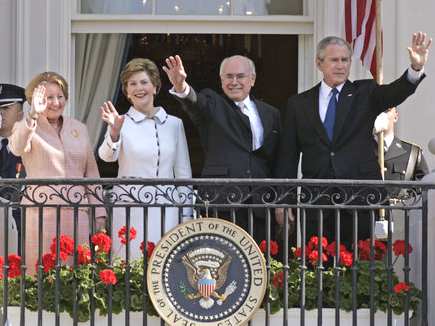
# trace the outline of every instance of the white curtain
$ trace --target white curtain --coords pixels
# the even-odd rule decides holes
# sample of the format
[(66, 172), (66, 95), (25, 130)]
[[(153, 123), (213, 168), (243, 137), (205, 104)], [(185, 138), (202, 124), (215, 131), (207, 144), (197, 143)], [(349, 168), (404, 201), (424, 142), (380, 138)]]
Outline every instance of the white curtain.
[(76, 118), (87, 125), (91, 142), (95, 146), (97, 146), (103, 123), (100, 117), (99, 107), (107, 100), (113, 101), (119, 82), (119, 78), (120, 68), (124, 54), (126, 45), (126, 35), (122, 34), (78, 34), (76, 40), (76, 59), (75, 82), (75, 112)]

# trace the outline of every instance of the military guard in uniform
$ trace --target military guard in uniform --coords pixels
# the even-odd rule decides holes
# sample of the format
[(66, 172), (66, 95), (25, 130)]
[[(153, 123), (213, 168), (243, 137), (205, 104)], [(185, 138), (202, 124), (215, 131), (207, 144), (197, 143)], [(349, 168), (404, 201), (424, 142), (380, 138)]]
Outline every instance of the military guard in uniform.
[[(429, 171), (428, 167), (423, 155), (421, 147), (413, 143), (399, 139), (394, 133), (394, 127), (398, 120), (399, 116), (398, 112), (396, 108), (392, 108), (382, 113), (375, 120), (374, 130), (376, 134), (384, 130), (384, 164), (385, 180), (412, 181), (421, 180)], [(393, 195), (398, 196), (399, 192), (393, 193)]]
[[(429, 171), (428, 167), (424, 158), (421, 147), (413, 143), (400, 139), (394, 135), (394, 126), (397, 122), (399, 118), (399, 114), (396, 108), (392, 108), (382, 113), (375, 119), (374, 130), (377, 136), (379, 132), (384, 131), (384, 180), (407, 181), (414, 181), (421, 180)], [(390, 201), (392, 203), (399, 199), (405, 199), (413, 196), (418, 193), (418, 189), (405, 189), (396, 188), (389, 189)]]
[(23, 104), (25, 100), (24, 88), (15, 85), (7, 84), (0, 84), (0, 140), (1, 144), (0, 149), (0, 176), (3, 178), (14, 178), (19, 177), (22, 172), (21, 158), (17, 157), (10, 152), (7, 137), (11, 136), (13, 125), (14, 127), (15, 122), (21, 120), (23, 116)]
[[(10, 151), (8, 143), (8, 137), (12, 134), (12, 129), (15, 123), (23, 118), (23, 104), (25, 100), (25, 92), (24, 88), (15, 85), (7, 84), (0, 84), (0, 178), (17, 178), (24, 177), (25, 173), (20, 157), (17, 157)], [(12, 187), (11, 188), (1, 187), (0, 192), (0, 197), (13, 202), (19, 202), (20, 193), (19, 189)], [(14, 209), (12, 213), (18, 230), (18, 234), (20, 234), (20, 209)]]

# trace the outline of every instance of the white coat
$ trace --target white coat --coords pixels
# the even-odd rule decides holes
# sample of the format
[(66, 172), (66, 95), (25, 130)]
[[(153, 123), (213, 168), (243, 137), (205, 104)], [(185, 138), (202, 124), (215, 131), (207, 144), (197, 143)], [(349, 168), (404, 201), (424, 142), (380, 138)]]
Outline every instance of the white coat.
[[(139, 178), (191, 178), (192, 174), (186, 138), (182, 121), (178, 118), (168, 114), (161, 106), (153, 118), (148, 118), (142, 113), (132, 107), (127, 111), (118, 142), (112, 142), (108, 129), (105, 138), (98, 151), (100, 158), (108, 162), (118, 161), (119, 166), (118, 173), (118, 178), (134, 177)], [(118, 205), (134, 205), (130, 202), (139, 202), (151, 205), (179, 202), (191, 203), (191, 199), (185, 200), (185, 196), (189, 197), (191, 191), (187, 188), (176, 188), (166, 186), (150, 187), (131, 186), (125, 187), (117, 186), (112, 190)], [(130, 227), (135, 227), (138, 236), (130, 244), (130, 259), (141, 257), (139, 246), (144, 239), (143, 235), (144, 225), (144, 208), (137, 207), (130, 209)], [(114, 208), (113, 219), (113, 252), (115, 256), (125, 257), (125, 246), (120, 243), (118, 236), (118, 231), (126, 222), (126, 208)], [(148, 209), (147, 241), (157, 242), (161, 237), (161, 207), (152, 207)], [(165, 208), (165, 216), (164, 231), (168, 231), (179, 223), (178, 208)], [(182, 216), (192, 216), (192, 209), (184, 209)]]

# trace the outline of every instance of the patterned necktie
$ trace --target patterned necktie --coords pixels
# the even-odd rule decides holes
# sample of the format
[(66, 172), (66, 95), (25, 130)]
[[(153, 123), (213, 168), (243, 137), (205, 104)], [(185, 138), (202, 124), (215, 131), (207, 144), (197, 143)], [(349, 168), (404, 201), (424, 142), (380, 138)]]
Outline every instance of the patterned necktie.
[(324, 122), (324, 126), (328, 136), (329, 140), (332, 141), (335, 121), (337, 104), (338, 104), (337, 99), (338, 90), (334, 87), (331, 91), (332, 96), (328, 104), (327, 110)]
[(260, 146), (257, 146), (256, 143), (256, 137), (254, 125), (254, 120), (252, 116), (251, 118), (251, 112), (243, 102), (241, 102), (237, 104), (240, 108), (242, 113), (248, 117), (250, 122), (250, 126), (252, 137), (252, 149), (255, 150)]

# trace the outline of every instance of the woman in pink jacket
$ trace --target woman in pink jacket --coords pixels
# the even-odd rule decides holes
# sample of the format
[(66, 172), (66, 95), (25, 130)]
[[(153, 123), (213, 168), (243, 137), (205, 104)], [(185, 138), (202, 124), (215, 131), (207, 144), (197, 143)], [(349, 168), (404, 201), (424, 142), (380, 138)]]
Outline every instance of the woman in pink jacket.
[[(99, 178), (99, 174), (90, 143), (86, 126), (77, 120), (62, 116), (68, 99), (68, 85), (64, 78), (55, 72), (44, 72), (34, 77), (27, 87), (26, 92), (27, 101), (31, 104), (31, 110), (21, 121), (16, 123), (9, 141), (11, 150), (16, 156), (21, 156), (28, 178)], [(38, 186), (27, 187), (24, 193), (23, 203), (34, 206), (26, 209), (26, 230), (25, 247), (26, 263), (29, 273), (33, 272), (39, 256), (49, 251), (51, 242), (56, 235), (56, 217), (57, 213), (55, 207), (46, 207), (46, 205), (66, 205), (72, 201), (78, 201), (80, 205), (98, 203), (95, 197), (88, 195), (89, 191), (95, 191), (94, 187), (87, 188), (83, 187), (59, 185), (54, 187)], [(79, 207), (75, 214), (73, 207), (62, 206), (60, 213), (61, 233), (73, 237), (74, 219), (78, 218), (78, 245), (89, 240), (89, 208)], [(103, 207), (97, 207), (95, 211), (97, 228), (104, 224), (105, 211)], [(38, 249), (38, 239), (42, 236), (42, 253)], [(61, 193), (68, 198), (67, 203), (59, 194)], [(36, 208), (35, 203), (44, 203)], [(42, 229), (39, 219), (42, 215)]]

